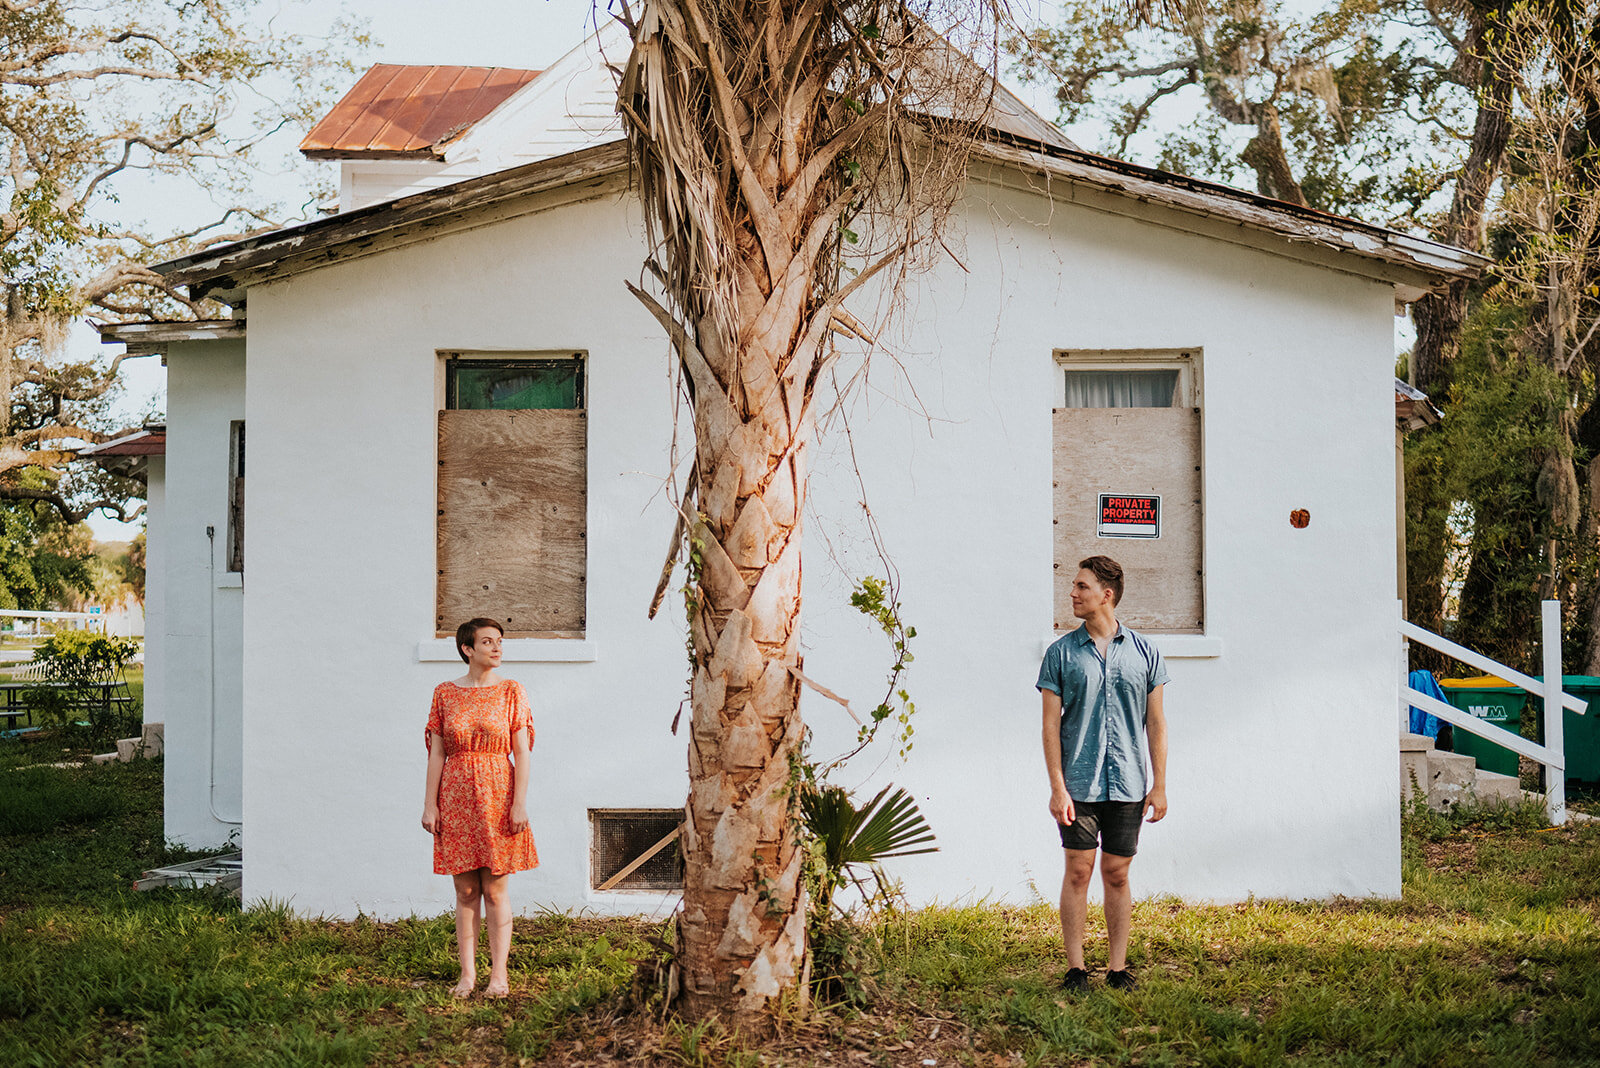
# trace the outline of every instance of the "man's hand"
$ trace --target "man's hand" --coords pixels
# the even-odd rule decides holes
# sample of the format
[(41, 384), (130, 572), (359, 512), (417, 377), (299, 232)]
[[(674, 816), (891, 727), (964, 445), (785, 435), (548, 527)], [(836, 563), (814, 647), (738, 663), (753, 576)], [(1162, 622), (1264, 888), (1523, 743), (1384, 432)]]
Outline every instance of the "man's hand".
[(438, 834), (438, 812), (437, 805), (426, 805), (421, 820), (422, 827), (428, 834)]
[(519, 803), (512, 806), (510, 816), (511, 834), (519, 834), (528, 829), (529, 821), (525, 805)]
[(1144, 812), (1149, 822), (1153, 823), (1161, 820), (1167, 814), (1168, 804), (1165, 789), (1158, 787), (1149, 791), (1144, 801)]
[(1066, 825), (1075, 822), (1075, 808), (1073, 800), (1068, 792), (1064, 790), (1052, 790), (1049, 808), (1052, 816), (1058, 824)]

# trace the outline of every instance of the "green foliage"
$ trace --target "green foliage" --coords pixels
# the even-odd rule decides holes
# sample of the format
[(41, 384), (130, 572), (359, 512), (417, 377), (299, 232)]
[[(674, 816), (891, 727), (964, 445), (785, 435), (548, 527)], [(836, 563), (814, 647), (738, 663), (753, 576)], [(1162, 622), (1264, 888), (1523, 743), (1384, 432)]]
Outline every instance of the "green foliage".
[[(85, 526), (63, 524), (51, 508), (29, 501), (0, 501), (0, 608), (29, 610), (63, 610), (93, 591), (94, 584), (91, 536)], [(22, 481), (37, 481), (36, 475)]]
[(851, 605), (876, 623), (888, 638), (894, 659), (889, 671), (886, 697), (870, 712), (870, 721), (859, 729), (855, 754), (874, 739), (881, 724), (893, 716), (899, 725), (899, 755), (903, 760), (910, 753), (914, 731), (912, 720), (916, 710), (908, 691), (902, 684), (903, 676), (914, 657), (909, 650), (909, 641), (916, 636), (915, 628), (905, 623), (900, 614), (900, 606), (889, 583), (874, 576), (868, 576), (856, 582), (850, 598)]
[(45, 665), (47, 677), (53, 681), (74, 685), (118, 679), (139, 650), (139, 643), (135, 639), (101, 635), (87, 630), (66, 630), (53, 635), (40, 644), (34, 655), (34, 662)]
[(140, 710), (132, 704), (119, 704), (106, 696), (104, 683), (123, 683), (126, 667), (140, 648), (135, 639), (104, 636), (84, 630), (64, 630), (45, 640), (34, 653), (34, 662), (44, 665), (48, 683), (27, 691), (26, 698), (43, 721), (91, 743), (103, 743), (136, 733), (141, 717)]
[[(1563, 570), (1576, 575), (1595, 575), (1594, 550), (1553, 522), (1547, 501), (1541, 498), (1540, 476), (1547, 455), (1572, 447), (1560, 432), (1560, 413), (1574, 403), (1570, 381), (1529, 349), (1530, 313), (1527, 305), (1487, 295), (1474, 301), (1462, 329), (1459, 354), (1454, 361), (1446, 416), (1436, 428), (1406, 436), (1405, 455), (1407, 483), (1428, 479), (1438, 488), (1437, 495), (1407, 495), (1408, 555), (1421, 552), (1441, 528), (1449, 539), (1451, 598), (1446, 609), (1454, 609), (1453, 639), (1522, 670), (1539, 670), (1539, 601), (1549, 594), (1548, 545), (1556, 545)], [(1583, 643), (1567, 642), (1568, 668), (1576, 670)], [(1439, 522), (1432, 509), (1450, 510), (1449, 523)]]
[(1449, 179), (1471, 118), (1471, 92), (1456, 84), (1450, 42), (1460, 32), (1455, 13), (1422, 10), (1422, 0), (1326, 0), (1314, 9), (1264, 0), (1210, 0), (1158, 10), (1152, 24), (1142, 20), (1134, 6), (1075, 0), (1061, 8), (1059, 26), (1008, 43), (1023, 79), (1055, 86), (1061, 120), (1103, 138), (1100, 152), (1234, 185), (1254, 185), (1267, 195), (1292, 200), (1291, 191), (1276, 188), (1271, 157), (1281, 152), (1305, 202), (1314, 207), (1383, 223), (1402, 218), (1418, 226)]
[(871, 926), (859, 923), (853, 911), (837, 907), (837, 892), (854, 883), (874, 924), (895, 912), (896, 888), (881, 864), (886, 859), (936, 851), (935, 838), (914, 801), (903, 789), (887, 786), (865, 804), (858, 807), (847, 790), (831, 784), (808, 782), (801, 793), (799, 838), (806, 857), (803, 874), (808, 896), (807, 937), (813, 1000), (823, 1003), (867, 1004), (876, 998), (883, 961), (881, 938)]
[[(826, 916), (833, 908), (836, 893), (852, 880), (869, 903), (887, 901), (891, 889), (880, 863), (885, 859), (935, 852), (935, 838), (915, 802), (905, 790), (888, 785), (864, 805), (857, 807), (848, 791), (832, 784), (821, 784), (803, 793), (801, 803), (807, 850), (812, 860), (810, 894), (814, 910)], [(877, 885), (871, 892), (863, 883), (858, 868), (870, 872)]]

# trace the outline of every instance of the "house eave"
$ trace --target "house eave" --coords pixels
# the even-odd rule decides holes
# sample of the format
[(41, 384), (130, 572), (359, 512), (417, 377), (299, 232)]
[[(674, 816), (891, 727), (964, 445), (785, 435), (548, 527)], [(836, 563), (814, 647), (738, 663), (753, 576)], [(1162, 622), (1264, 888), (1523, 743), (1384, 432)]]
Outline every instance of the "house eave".
[(585, 193), (626, 174), (628, 163), (625, 142), (616, 141), (308, 222), (154, 266), (173, 285), (189, 286), (194, 297), (210, 296), (234, 303), (248, 287), (399, 245), (524, 214), (536, 209), (528, 203), (535, 194), (562, 189)]
[(246, 338), (246, 322), (243, 318), (229, 319), (182, 321), (148, 321), (121, 323), (94, 324), (104, 344), (120, 343), (126, 345), (126, 354), (132, 356), (165, 353), (170, 345), (176, 342), (241, 339)]
[[(1454, 281), (1476, 278), (1490, 261), (1471, 252), (1368, 224), (1202, 181), (1100, 157), (1083, 151), (998, 136), (975, 147), (972, 161), (1021, 177), (1026, 191), (1122, 215), (1151, 211), (1159, 223), (1393, 284), (1397, 301), (1405, 304)], [(154, 267), (174, 285), (189, 286), (193, 295), (238, 303), (248, 287), (401, 245), (538, 211), (533, 194), (561, 190), (582, 198), (627, 175), (626, 143), (618, 140), (261, 235)]]
[(316, 161), (371, 161), (392, 160), (415, 161), (442, 161), (444, 156), (438, 145), (431, 145), (411, 150), (362, 150), (316, 149), (302, 150), (303, 158)]
[[(1028, 190), (1059, 198), (1054, 190), (1034, 184), (1038, 178), (1103, 195), (1098, 203), (1088, 202), (1085, 206), (1108, 208), (1107, 196), (1122, 201), (1118, 214), (1128, 214), (1131, 205), (1142, 204), (1165, 210), (1169, 216), (1205, 220), (1205, 224), (1185, 227), (1199, 233), (1286, 254), (1333, 267), (1335, 256), (1346, 272), (1369, 275), (1395, 285), (1397, 300), (1407, 303), (1454, 281), (1477, 278), (1491, 261), (1470, 251), (1220, 185), (1071, 150), (1039, 145), (1004, 144), (988, 141), (974, 149), (974, 160), (1032, 177)], [(1082, 200), (1074, 192), (1065, 199)], [(1244, 240), (1238, 230), (1254, 236)]]

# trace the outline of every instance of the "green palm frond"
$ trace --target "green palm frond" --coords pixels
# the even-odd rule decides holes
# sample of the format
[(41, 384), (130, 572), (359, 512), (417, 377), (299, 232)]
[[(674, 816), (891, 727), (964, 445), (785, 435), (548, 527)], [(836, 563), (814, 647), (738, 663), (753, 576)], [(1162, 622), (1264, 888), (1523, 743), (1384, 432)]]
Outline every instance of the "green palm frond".
[(802, 801), (803, 815), (809, 831), (821, 842), (828, 867), (835, 873), (853, 865), (872, 865), (886, 858), (936, 852), (935, 837), (911, 796), (904, 789), (887, 786), (863, 806), (856, 808), (847, 790), (828, 785), (806, 793)]

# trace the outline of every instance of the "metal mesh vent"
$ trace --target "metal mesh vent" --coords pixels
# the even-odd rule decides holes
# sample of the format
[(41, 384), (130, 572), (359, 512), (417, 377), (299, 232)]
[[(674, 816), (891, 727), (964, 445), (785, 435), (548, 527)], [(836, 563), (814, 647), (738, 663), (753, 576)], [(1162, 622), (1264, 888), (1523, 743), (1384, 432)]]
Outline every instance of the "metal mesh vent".
[[(591, 810), (591, 887), (597, 889), (672, 832), (684, 819), (683, 809), (649, 810), (630, 809), (626, 810)], [(672, 841), (609, 889), (627, 889), (674, 890), (682, 888), (682, 856), (678, 841)]]

